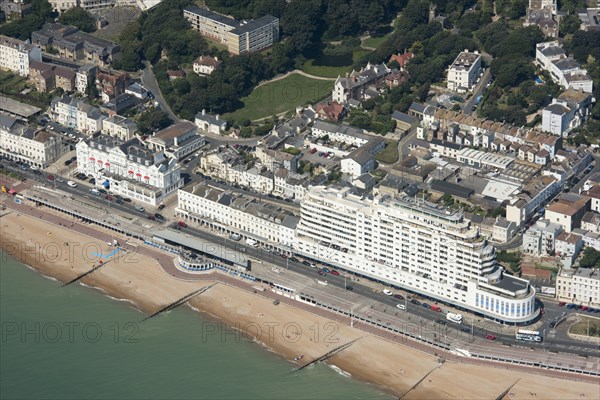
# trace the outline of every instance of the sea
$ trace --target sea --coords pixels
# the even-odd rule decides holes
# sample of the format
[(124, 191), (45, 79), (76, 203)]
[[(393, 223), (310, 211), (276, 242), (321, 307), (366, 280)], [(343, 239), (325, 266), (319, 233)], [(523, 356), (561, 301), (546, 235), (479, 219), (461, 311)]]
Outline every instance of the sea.
[(291, 363), (257, 343), (241, 338), (226, 327), (184, 306), (142, 323), (145, 316), (128, 303), (111, 298), (94, 289), (75, 284), (64, 287), (58, 281), (46, 277), (0, 252), (0, 399), (300, 399), (392, 399), (376, 387), (353, 380), (344, 372), (321, 363), (296, 373)]

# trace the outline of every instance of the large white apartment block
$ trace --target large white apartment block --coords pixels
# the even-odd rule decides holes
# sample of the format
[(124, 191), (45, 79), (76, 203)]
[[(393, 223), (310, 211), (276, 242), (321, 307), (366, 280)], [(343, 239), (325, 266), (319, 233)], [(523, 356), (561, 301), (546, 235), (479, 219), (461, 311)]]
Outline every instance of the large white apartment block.
[(29, 72), (29, 65), (30, 61), (42, 61), (41, 54), (41, 50), (27, 41), (24, 42), (13, 38), (2, 35), (0, 35), (0, 68), (9, 70), (17, 73), (21, 76), (28, 76)]
[(123, 141), (114, 136), (103, 135), (98, 133), (87, 139), (80, 141), (76, 147), (77, 152), (78, 172), (96, 177), (96, 184), (110, 190), (114, 194), (125, 196), (134, 200), (155, 206), (164, 200), (167, 195), (183, 185), (183, 180), (180, 175), (180, 169), (176, 160), (165, 156), (164, 152), (155, 152), (145, 147), (143, 143), (136, 138), (128, 141)]
[(107, 118), (103, 120), (101, 133), (111, 136), (114, 136), (124, 141), (127, 141), (133, 138), (136, 130), (137, 130), (137, 126), (134, 121), (122, 116), (118, 115), (114, 115)]
[(567, 268), (563, 268), (557, 277), (556, 284), (556, 288), (557, 298), (560, 300), (590, 307), (600, 307), (600, 269), (596, 268), (579, 268), (575, 269)]
[(481, 57), (477, 51), (473, 52), (466, 50), (460, 53), (449, 68), (448, 72), (447, 85), (448, 89), (461, 93), (464, 93), (470, 91), (476, 83), (482, 71)]
[(40, 168), (44, 168), (59, 158), (69, 150), (69, 145), (57, 134), (33, 126), (27, 125), (4, 113), (0, 113), (0, 154), (12, 160), (24, 162), (30, 165), (36, 166)]
[(593, 89), (593, 81), (587, 74), (586, 70), (580, 68), (579, 63), (572, 58), (567, 57), (566, 53), (560, 46), (559, 41), (550, 41), (536, 44), (536, 58), (535, 63), (541, 68), (548, 71), (555, 82), (565, 88), (570, 88), (588, 93), (592, 93)]
[(189, 21), (193, 29), (199, 31), (203, 36), (227, 46), (230, 53), (237, 55), (245, 53), (250, 53), (262, 50), (272, 45), (279, 40), (279, 19), (270, 15), (266, 15), (255, 20), (247, 21), (238, 21), (232, 18), (193, 5), (184, 8), (183, 14), (185, 19)]
[(294, 246), (295, 230), (299, 220), (298, 217), (272, 204), (260, 202), (231, 191), (227, 191), (205, 184), (187, 185), (178, 191), (178, 206), (175, 212), (178, 216), (185, 218), (189, 221), (200, 223), (205, 223), (217, 229), (231, 233), (236, 233), (269, 245)]
[(462, 212), (443, 209), (410, 198), (394, 199), (385, 195), (369, 199), (354, 195), (350, 188), (338, 189), (321, 187), (310, 188), (301, 204), (301, 218), (296, 231), (296, 252), (318, 259), (335, 266), (479, 313), (493, 319), (510, 323), (525, 323), (535, 318), (539, 312), (535, 307), (535, 291), (528, 281), (508, 275), (497, 263), (495, 248), (485, 240), (464, 216)]
[(72, 8), (80, 7), (86, 10), (96, 10), (114, 7), (117, 3), (117, 0), (49, 0), (50, 4), (55, 12), (62, 13)]

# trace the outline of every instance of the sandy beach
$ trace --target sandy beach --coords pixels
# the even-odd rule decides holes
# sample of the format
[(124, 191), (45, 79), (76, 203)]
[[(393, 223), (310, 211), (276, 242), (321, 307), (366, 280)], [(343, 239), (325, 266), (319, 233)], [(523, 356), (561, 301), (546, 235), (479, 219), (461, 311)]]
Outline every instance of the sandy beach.
[[(345, 343), (358, 339), (353, 345), (331, 358), (329, 362), (350, 374), (353, 378), (369, 382), (396, 396), (411, 399), (495, 399), (512, 385), (506, 398), (515, 399), (600, 399), (599, 384), (545, 376), (533, 373), (512, 370), (507, 367), (449, 361), (440, 364), (437, 356), (416, 350), (411, 343), (394, 343), (353, 327), (341, 318), (336, 321), (289, 304), (274, 305), (270, 292), (253, 293), (221, 282), (189, 302), (192, 307), (211, 316), (210, 320), (236, 329), (227, 329), (225, 340), (253, 337), (289, 361), (299, 355), (305, 356), (298, 362), (303, 364)], [(46, 275), (66, 282), (89, 270), (114, 249), (106, 243), (14, 211), (0, 218), (0, 241), (4, 251)], [(220, 276), (213, 274), (204, 280), (188, 281), (177, 279), (165, 272), (156, 260), (143, 254), (119, 252), (97, 271), (82, 279), (82, 283), (99, 288), (112, 297), (131, 301), (137, 308), (149, 314), (196, 290), (213, 283)], [(125, 238), (116, 238), (122, 243)]]

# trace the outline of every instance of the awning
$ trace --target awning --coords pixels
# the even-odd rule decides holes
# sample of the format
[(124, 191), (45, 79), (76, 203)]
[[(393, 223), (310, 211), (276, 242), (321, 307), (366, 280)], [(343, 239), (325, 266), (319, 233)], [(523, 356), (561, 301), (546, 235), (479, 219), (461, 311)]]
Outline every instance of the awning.
[(134, 171), (130, 170), (127, 172), (130, 174), (134, 174)]
[(95, 158), (93, 157), (88, 158), (92, 161), (95, 161)]
[(148, 176), (144, 176), (145, 181), (146, 180), (149, 180), (151, 178)]
[(104, 162), (101, 160), (97, 160), (98, 163), (101, 164)]
[(138, 177), (141, 177), (143, 175), (140, 173), (136, 173), (137, 178)]
[(106, 162), (105, 165), (106, 167), (110, 167), (110, 163), (108, 162)]

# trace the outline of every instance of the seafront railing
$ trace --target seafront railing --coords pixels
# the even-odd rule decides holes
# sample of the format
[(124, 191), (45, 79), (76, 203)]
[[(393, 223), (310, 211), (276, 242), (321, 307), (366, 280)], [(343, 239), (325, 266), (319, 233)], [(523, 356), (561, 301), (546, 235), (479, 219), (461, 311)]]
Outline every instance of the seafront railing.
[[(454, 347), (448, 343), (428, 338), (429, 331), (424, 335), (406, 330), (350, 311), (345, 309), (319, 301), (312, 296), (304, 293), (285, 296), (291, 299), (348, 317), (355, 321), (361, 322), (388, 332), (410, 338), (433, 347), (448, 351), (452, 351)], [(86, 221), (143, 241), (147, 245), (178, 255), (181, 259), (180, 250), (174, 247), (153, 242), (140, 233), (127, 230), (93, 218), (76, 210), (71, 210), (53, 203), (46, 199), (33, 195), (25, 195), (26, 199), (37, 204), (41, 204), (50, 208)], [(548, 363), (515, 359), (487, 354), (469, 352), (469, 355), (465, 357), (542, 369), (592, 376), (600, 376), (600, 371), (590, 370)], [(214, 264), (214, 268), (204, 270), (205, 273), (215, 268), (227, 274), (254, 281), (270, 284), (274, 289), (276, 283), (256, 277), (249, 273), (227, 267), (217, 262), (210, 262)], [(192, 262), (184, 260), (184, 264), (179, 264), (185, 269), (191, 269)]]

